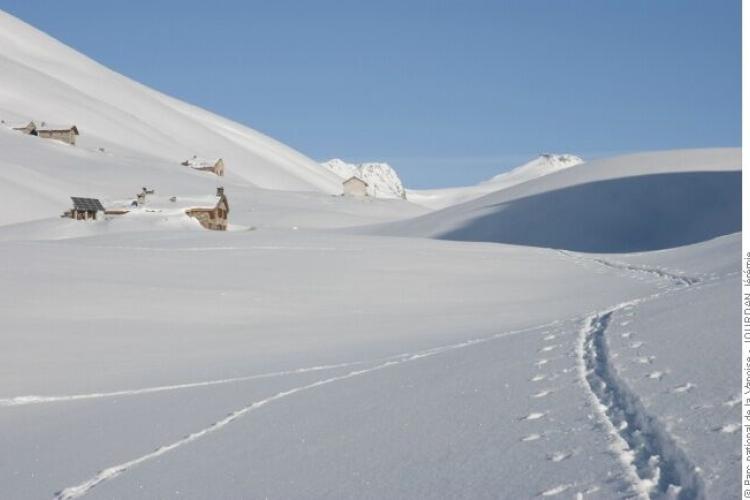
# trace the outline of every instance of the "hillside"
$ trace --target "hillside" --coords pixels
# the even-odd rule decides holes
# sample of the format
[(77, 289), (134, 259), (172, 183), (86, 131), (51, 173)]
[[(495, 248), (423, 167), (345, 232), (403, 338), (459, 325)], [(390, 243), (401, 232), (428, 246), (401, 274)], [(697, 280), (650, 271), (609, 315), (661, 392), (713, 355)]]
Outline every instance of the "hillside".
[(708, 149), (636, 154), (594, 161), (538, 178), (471, 201), (431, 213), (415, 219), (397, 222), (372, 230), (378, 234), (430, 237), (451, 240), (496, 242), (594, 252), (624, 252), (662, 249), (698, 242), (740, 230), (741, 171), (740, 151), (736, 149)]
[(262, 189), (251, 185), (236, 176), (220, 177), (166, 161), (150, 160), (141, 156), (123, 156), (109, 152), (101, 152), (21, 134), (0, 126), (0, 198), (3, 206), (12, 208), (0, 212), (0, 226), (16, 224), (0, 232), (0, 238), (15, 237), (33, 238), (62, 237), (109, 231), (134, 230), (125, 220), (103, 220), (96, 224), (80, 224), (57, 217), (71, 205), (70, 196), (94, 197), (100, 199), (106, 208), (113, 203), (135, 198), (136, 193), (146, 186), (165, 196), (203, 196), (213, 194), (219, 185), (225, 186), (231, 207), (231, 224), (239, 228), (246, 227), (337, 227), (379, 222), (423, 214), (427, 210), (402, 200), (355, 199), (313, 191), (302, 192)]
[[(150, 89), (108, 69), (7, 14), (0, 11), (0, 71), (4, 79), (0, 95), (0, 193), (3, 204), (14, 208), (0, 212), (0, 226), (42, 220), (48, 221), (10, 230), (0, 237), (65, 237), (100, 232), (138, 229), (119, 221), (108, 221), (96, 227), (66, 224), (57, 217), (71, 205), (70, 196), (99, 197), (105, 206), (131, 198), (145, 185), (164, 196), (203, 196), (212, 194), (219, 185), (225, 186), (232, 205), (232, 223), (237, 227), (341, 227), (422, 214), (425, 210), (401, 201), (355, 200), (338, 197), (342, 189), (340, 178), (305, 156), (280, 143), (253, 130)], [(80, 132), (76, 146), (22, 134), (11, 127), (33, 120), (39, 125), (42, 121), (76, 124)], [(226, 174), (221, 177), (180, 164), (195, 157), (224, 159)], [(146, 230), (160, 224), (147, 224)]]
[(566, 154), (543, 154), (536, 158), (507, 172), (504, 172), (474, 186), (455, 187), (439, 189), (407, 190), (407, 195), (409, 200), (420, 205), (434, 209), (439, 209), (466, 202), (490, 193), (504, 189), (581, 164), (583, 160), (577, 156)]
[[(0, 359), (0, 497), (14, 500), (276, 498), (440, 499), (550, 498), (699, 500), (733, 498), (740, 487), (741, 390), (737, 382), (741, 353), (735, 346), (739, 324), (741, 163), (739, 149), (664, 151), (583, 162), (571, 155), (545, 155), (476, 186), (406, 193), (394, 170), (385, 164), (317, 163), (264, 135), (149, 89), (103, 67), (4, 13), (0, 17), (0, 143)], [(76, 123), (82, 132), (77, 146), (23, 134), (5, 125), (32, 119)], [(71, 203), (70, 196), (94, 197), (120, 212), (85, 220), (58, 217)], [(354, 172), (370, 183), (371, 196), (340, 196), (342, 179)], [(226, 164), (226, 177), (194, 169), (219, 156)], [(207, 230), (185, 212), (197, 209), (217, 229)]]
[(178, 167), (179, 163), (195, 155), (213, 158), (223, 157), (227, 167), (227, 177), (268, 189), (319, 191), (333, 194), (342, 192), (336, 177), (302, 154), (254, 130), (155, 91), (114, 72), (6, 13), (0, 10), (0, 74), (4, 75), (0, 94), (0, 118), (9, 124), (25, 123), (30, 120), (76, 124), (80, 130), (79, 147), (84, 150), (97, 150), (101, 147), (119, 157), (136, 157)]

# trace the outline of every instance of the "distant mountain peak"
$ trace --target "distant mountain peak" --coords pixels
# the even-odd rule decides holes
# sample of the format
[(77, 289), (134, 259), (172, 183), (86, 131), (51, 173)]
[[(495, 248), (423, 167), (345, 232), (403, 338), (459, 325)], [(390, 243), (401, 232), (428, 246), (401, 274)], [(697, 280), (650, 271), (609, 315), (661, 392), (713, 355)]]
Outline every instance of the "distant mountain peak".
[(406, 199), (406, 193), (403, 185), (395, 170), (389, 164), (382, 162), (366, 162), (358, 164), (352, 164), (338, 158), (335, 158), (324, 162), (320, 164), (325, 168), (336, 174), (344, 180), (354, 176), (360, 178), (368, 184), (368, 195), (377, 198), (397, 198)]
[(541, 159), (557, 161), (564, 162), (569, 162), (580, 163), (584, 161), (580, 157), (570, 154), (561, 154), (543, 153), (538, 157)]
[(482, 184), (491, 183), (503, 182), (511, 180), (524, 182), (536, 177), (575, 166), (584, 163), (583, 159), (577, 156), (570, 154), (563, 154), (543, 153), (534, 159), (509, 171), (496, 175)]

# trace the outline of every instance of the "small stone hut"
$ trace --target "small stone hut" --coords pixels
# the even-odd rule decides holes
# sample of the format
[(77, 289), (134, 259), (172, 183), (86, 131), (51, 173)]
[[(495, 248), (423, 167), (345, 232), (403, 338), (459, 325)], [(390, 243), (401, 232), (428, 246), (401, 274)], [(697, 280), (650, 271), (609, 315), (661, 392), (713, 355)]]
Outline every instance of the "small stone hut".
[(217, 200), (215, 206), (211, 207), (202, 207), (190, 208), (185, 211), (187, 215), (196, 219), (205, 229), (224, 231), (227, 229), (229, 208), (228, 202), (223, 187), (219, 187), (216, 194)]
[(24, 134), (36, 136), (43, 138), (57, 140), (64, 142), (71, 145), (75, 145), (76, 141), (76, 137), (80, 134), (76, 125), (53, 125), (43, 122), (38, 126), (33, 120), (28, 123), (29, 124), (13, 126), (11, 128)]
[(36, 127), (36, 135), (42, 138), (57, 140), (72, 145), (76, 145), (76, 136), (78, 136), (79, 132), (76, 125), (52, 125), (43, 123), (40, 126)]
[(359, 196), (361, 197), (368, 196), (367, 190), (368, 184), (363, 180), (355, 176), (352, 176), (343, 182), (343, 194), (350, 196)]
[(222, 158), (211, 160), (202, 159), (195, 156), (192, 158), (184, 161), (181, 164), (200, 171), (207, 171), (219, 176), (224, 176), (224, 163)]

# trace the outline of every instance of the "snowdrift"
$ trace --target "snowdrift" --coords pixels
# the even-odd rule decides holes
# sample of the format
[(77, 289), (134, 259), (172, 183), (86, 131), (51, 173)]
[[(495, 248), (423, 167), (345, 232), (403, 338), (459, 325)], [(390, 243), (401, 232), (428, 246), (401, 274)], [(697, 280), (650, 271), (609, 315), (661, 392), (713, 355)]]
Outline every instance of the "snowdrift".
[(170, 163), (179, 168), (179, 163), (195, 155), (224, 158), (227, 168), (227, 177), (242, 180), (263, 188), (336, 193), (342, 192), (339, 179), (302, 154), (254, 130), (155, 91), (114, 72), (6, 13), (0, 11), (0, 72), (3, 76), (0, 91), (0, 118), (11, 126), (32, 120), (76, 124), (80, 131), (79, 148), (97, 150), (101, 147), (120, 156), (142, 156)]
[(640, 154), (596, 161), (563, 171), (459, 205), (407, 221), (399, 222), (375, 229), (377, 233), (404, 236), (423, 236), (450, 240), (495, 242), (601, 253), (628, 252), (664, 249), (698, 242), (741, 230), (741, 179), (739, 149), (714, 149)]

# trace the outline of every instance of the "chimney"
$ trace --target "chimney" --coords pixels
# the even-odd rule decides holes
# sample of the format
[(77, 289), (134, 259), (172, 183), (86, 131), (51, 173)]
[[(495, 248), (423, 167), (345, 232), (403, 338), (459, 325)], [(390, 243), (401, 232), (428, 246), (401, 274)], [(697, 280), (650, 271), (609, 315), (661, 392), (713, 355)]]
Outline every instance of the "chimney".
[(217, 197), (222, 197), (224, 194), (224, 187), (217, 187), (216, 194)]

